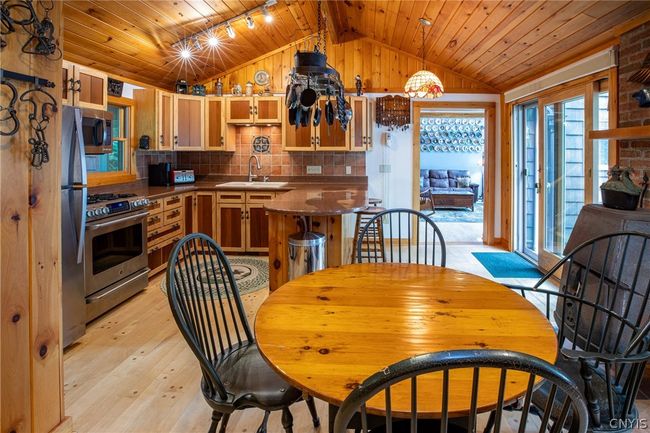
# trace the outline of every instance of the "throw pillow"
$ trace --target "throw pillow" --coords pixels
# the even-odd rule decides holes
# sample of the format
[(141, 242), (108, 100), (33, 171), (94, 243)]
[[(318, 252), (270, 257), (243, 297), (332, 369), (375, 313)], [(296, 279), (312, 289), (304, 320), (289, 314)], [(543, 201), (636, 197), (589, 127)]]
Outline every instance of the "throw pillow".
[(458, 187), (465, 188), (470, 186), (470, 177), (460, 177), (457, 179), (458, 185)]

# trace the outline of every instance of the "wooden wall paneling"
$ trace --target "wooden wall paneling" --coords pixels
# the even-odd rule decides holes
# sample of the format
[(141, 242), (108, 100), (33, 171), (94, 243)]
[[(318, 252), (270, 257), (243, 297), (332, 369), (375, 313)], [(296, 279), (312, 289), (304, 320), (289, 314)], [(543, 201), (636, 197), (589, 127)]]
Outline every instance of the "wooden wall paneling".
[[(64, 432), (72, 431), (70, 420), (64, 418), (62, 372), (61, 320), (60, 219), (60, 148), (57, 144), (61, 135), (60, 111), (53, 114), (45, 136), (49, 144), (50, 161), (39, 170), (31, 168), (29, 159), (31, 130), (27, 126), (28, 104), (19, 104), (17, 108), (22, 125), (17, 134), (11, 137), (0, 135), (0, 301), (0, 366), (0, 427), (2, 431), (19, 433)], [(3, 60), (13, 71), (42, 77), (57, 83), (57, 87), (50, 91), (60, 104), (61, 98), (61, 61), (21, 53), (20, 48), (28, 36), (20, 29), (4, 37), (8, 45), (2, 51)], [(55, 26), (55, 39), (62, 40), (61, 2), (54, 2), (49, 15)], [(12, 80), (20, 92), (30, 88), (28, 84)], [(43, 15), (40, 3), (35, 5), (39, 17)], [(3, 105), (7, 94), (2, 92)]]
[(505, 249), (512, 251), (514, 248), (514, 227), (513, 223), (514, 219), (514, 157), (512, 137), (512, 104), (506, 104), (503, 93), (500, 97), (500, 138), (501, 164), (500, 168), (501, 176), (500, 180), (501, 196), (501, 214), (500, 221), (502, 245)]
[[(355, 91), (355, 75), (361, 73), (365, 92), (402, 92), (405, 80), (411, 75), (421, 69), (421, 61), (417, 57), (368, 38), (363, 38), (337, 45), (328, 44), (328, 62), (343, 74), (346, 90)], [(204, 83), (210, 92), (217, 78), (221, 78), (227, 92), (237, 83), (242, 84), (253, 79), (254, 72), (269, 64), (280, 64), (281, 74), (275, 73), (271, 78), (271, 90), (275, 92), (284, 92), (286, 84), (285, 78), (293, 64), (293, 56), (298, 46), (301, 48), (310, 43), (309, 37), (296, 44), (290, 44), (269, 54), (262, 56), (219, 75), (208, 79)], [(466, 76), (460, 75), (442, 66), (426, 63), (428, 68), (443, 77), (446, 93), (500, 93), (497, 89)]]

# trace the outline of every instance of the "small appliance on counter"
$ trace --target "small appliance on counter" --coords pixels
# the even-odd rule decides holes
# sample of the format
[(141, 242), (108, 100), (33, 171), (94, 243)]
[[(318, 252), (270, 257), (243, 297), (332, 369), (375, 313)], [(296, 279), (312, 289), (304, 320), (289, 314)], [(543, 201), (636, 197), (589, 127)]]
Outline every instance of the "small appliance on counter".
[(172, 170), (170, 178), (171, 180), (171, 184), (175, 185), (180, 184), (189, 184), (195, 182), (195, 175), (194, 170)]
[(149, 186), (170, 186), (172, 182), (171, 177), (172, 172), (171, 163), (167, 162), (161, 163), (148, 165), (149, 170), (148, 175), (148, 182)]

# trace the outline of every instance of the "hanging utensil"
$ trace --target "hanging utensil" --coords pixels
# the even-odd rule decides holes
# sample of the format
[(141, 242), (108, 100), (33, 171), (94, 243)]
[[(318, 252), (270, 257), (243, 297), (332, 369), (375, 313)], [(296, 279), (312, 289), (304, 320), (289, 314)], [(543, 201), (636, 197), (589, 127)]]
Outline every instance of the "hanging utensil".
[(321, 110), (319, 106), (317, 105), (314, 111), (313, 122), (313, 126), (315, 127), (319, 126), (321, 118)]
[(296, 123), (296, 113), (297, 109), (294, 107), (290, 108), (289, 107), (288, 114), (289, 124), (291, 125), (295, 125)]
[(311, 107), (308, 107), (306, 111), (302, 109), (303, 113), (302, 111), (300, 122), (303, 127), (309, 126), (309, 124), (311, 117)]
[(317, 101), (318, 97), (317, 93), (314, 89), (310, 87), (310, 79), (308, 75), (307, 84), (307, 88), (303, 90), (300, 96), (300, 103), (304, 109), (311, 107)]
[(301, 124), (301, 119), (303, 111), (301, 108), (297, 107), (296, 109), (295, 107), (295, 126), (297, 130)]

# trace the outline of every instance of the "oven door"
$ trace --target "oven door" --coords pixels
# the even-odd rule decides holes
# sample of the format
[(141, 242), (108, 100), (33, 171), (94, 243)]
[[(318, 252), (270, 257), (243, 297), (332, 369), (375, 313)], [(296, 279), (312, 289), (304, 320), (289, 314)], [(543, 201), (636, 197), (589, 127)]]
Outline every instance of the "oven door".
[(131, 215), (121, 215), (98, 221), (87, 223), (85, 239), (85, 284), (86, 296), (91, 295), (133, 274), (146, 268), (148, 264), (146, 248), (147, 232), (146, 217), (149, 212), (139, 212)]

